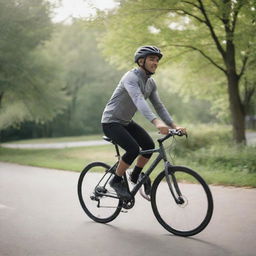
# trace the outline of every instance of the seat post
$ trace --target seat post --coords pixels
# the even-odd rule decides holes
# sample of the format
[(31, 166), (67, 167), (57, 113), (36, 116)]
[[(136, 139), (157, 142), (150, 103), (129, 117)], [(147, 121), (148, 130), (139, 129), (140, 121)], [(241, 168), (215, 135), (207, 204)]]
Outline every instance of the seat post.
[(116, 154), (117, 152), (116, 157), (118, 157), (118, 160), (120, 160), (120, 153), (118, 145), (115, 143), (114, 146), (115, 144)]
[(118, 145), (111, 139), (109, 137), (105, 136), (103, 136), (103, 139), (111, 143), (115, 146), (116, 154), (117, 152), (116, 158), (117, 156), (119, 161), (120, 159), (120, 153)]

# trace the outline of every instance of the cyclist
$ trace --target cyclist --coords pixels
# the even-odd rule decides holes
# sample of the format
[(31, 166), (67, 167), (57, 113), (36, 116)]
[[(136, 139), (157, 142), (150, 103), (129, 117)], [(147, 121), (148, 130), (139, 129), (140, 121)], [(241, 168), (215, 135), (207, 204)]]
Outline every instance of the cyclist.
[[(157, 128), (162, 135), (168, 134), (170, 128), (175, 129), (179, 129), (185, 132), (185, 128), (176, 126), (167, 110), (161, 101), (158, 94), (156, 84), (154, 80), (151, 76), (155, 73), (159, 61), (163, 56), (159, 48), (152, 46), (140, 46), (135, 53), (134, 60), (138, 67), (127, 72), (121, 79), (118, 85), (113, 93), (104, 110), (101, 121), (104, 134), (110, 138), (122, 148), (126, 151), (121, 158), (118, 165), (114, 176), (110, 181), (110, 185), (120, 197), (129, 198), (129, 194), (127, 188), (124, 183), (122, 177), (126, 171), (138, 156), (137, 162), (130, 176), (130, 180), (136, 184), (143, 168), (148, 161), (152, 154), (143, 155), (139, 155), (140, 147), (142, 150), (153, 149), (155, 146), (153, 140), (147, 132), (132, 119), (137, 110)], [(146, 99), (150, 100), (160, 118), (157, 117), (151, 110)]]

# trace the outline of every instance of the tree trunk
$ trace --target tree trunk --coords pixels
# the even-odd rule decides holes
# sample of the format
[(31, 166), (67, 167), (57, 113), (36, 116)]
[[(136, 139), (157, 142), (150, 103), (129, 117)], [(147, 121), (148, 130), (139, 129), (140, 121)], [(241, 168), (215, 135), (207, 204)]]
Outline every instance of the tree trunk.
[(229, 102), (231, 114), (233, 131), (233, 136), (236, 143), (246, 143), (245, 130), (245, 112), (243, 104), (242, 104), (240, 95), (239, 90), (239, 76), (238, 76), (236, 71), (235, 52), (235, 48), (233, 43), (231, 40), (227, 40), (227, 51), (226, 60), (227, 74), (228, 86)]
[(2, 106), (2, 101), (4, 93), (2, 91), (0, 94), (0, 110)]
[(228, 80), (228, 84), (229, 102), (231, 114), (233, 131), (233, 136), (236, 143), (246, 143), (245, 130), (245, 115), (242, 103), (240, 98), (238, 86), (239, 82), (239, 78), (234, 74), (228, 74), (227, 78)]

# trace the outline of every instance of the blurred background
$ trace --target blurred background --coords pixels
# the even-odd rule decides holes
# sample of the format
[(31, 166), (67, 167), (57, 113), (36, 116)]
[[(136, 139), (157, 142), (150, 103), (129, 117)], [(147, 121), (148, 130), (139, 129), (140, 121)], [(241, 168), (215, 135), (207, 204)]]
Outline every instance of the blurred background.
[[(196, 1), (180, 3), (176, 1), (118, 1), (110, 0), (94, 1), (78, 0), (74, 1), (18, 0), (5, 1), (1, 0), (0, 5), (1, 36), (0, 41), (0, 133), (2, 142), (27, 138), (72, 136), (101, 133), (100, 118), (106, 103), (124, 72), (134, 67), (133, 54), (140, 45), (148, 44), (157, 45), (162, 49), (164, 57), (154, 77), (158, 84), (160, 96), (177, 123), (196, 124), (204, 123), (210, 125), (214, 123), (233, 126), (233, 140), (239, 143), (245, 141), (245, 128), (256, 129), (255, 90), (256, 73), (255, 36), (255, 8), (253, 1), (238, 1), (241, 5), (215, 5), (213, 1), (204, 1), (201, 10)], [(209, 12), (204, 17), (203, 7)]]
[[(99, 138), (102, 134), (100, 122), (103, 109), (123, 74), (137, 65), (133, 63), (134, 52), (140, 45), (155, 45), (161, 48), (164, 55), (154, 77), (157, 83), (160, 96), (177, 124), (186, 126), (192, 136), (189, 145), (185, 144), (176, 153), (181, 155), (199, 152), (198, 155), (190, 155), (186, 157), (202, 166), (211, 158), (208, 166), (219, 163), (218, 167), (226, 165), (226, 169), (255, 174), (255, 153), (256, 107), (256, 38), (256, 9), (254, 0), (223, 1), (219, 0), (209, 1), (192, 0), (186, 1), (143, 0), (139, 1), (125, 0), (0, 0), (0, 25), (1, 30), (0, 45), (0, 141), (3, 145), (7, 142), (17, 142), (32, 139), (41, 139), (41, 143), (48, 138), (59, 138), (63, 141), (68, 140), (88, 140), (92, 134)], [(19, 157), (26, 152), (21, 151), (13, 151), (1, 148), (2, 161), (20, 161), (11, 159), (10, 155)], [(134, 118), (150, 131), (154, 131), (154, 127), (138, 113)], [(84, 157), (84, 153), (79, 153), (80, 158)]]

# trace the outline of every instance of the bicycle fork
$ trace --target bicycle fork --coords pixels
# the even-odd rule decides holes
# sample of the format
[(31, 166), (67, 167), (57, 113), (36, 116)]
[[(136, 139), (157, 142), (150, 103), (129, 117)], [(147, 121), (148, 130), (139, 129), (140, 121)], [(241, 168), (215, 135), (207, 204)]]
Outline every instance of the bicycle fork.
[(176, 203), (180, 205), (184, 203), (185, 203), (181, 192), (178, 185), (177, 180), (175, 176), (175, 172), (172, 170), (172, 166), (169, 162), (165, 162), (165, 174), (167, 183), (170, 191)]

